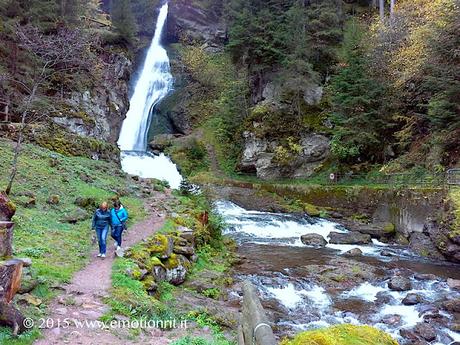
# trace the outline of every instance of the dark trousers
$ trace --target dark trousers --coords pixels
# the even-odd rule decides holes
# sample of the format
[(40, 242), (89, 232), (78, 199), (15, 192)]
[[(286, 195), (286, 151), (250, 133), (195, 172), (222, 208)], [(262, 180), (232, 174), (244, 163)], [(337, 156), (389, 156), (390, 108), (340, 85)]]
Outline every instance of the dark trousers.
[(116, 225), (112, 227), (112, 231), (111, 235), (112, 237), (116, 242), (118, 246), (121, 246), (122, 244), (122, 239), (123, 225)]
[(106, 246), (108, 231), (109, 226), (108, 225), (102, 228), (96, 228), (97, 240), (98, 240), (99, 248), (99, 253), (102, 254), (106, 254)]

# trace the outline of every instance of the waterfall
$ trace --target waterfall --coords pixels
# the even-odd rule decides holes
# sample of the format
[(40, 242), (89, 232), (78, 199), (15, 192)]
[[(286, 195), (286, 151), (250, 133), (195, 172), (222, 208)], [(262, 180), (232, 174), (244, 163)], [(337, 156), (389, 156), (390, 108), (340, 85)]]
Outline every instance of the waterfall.
[(156, 178), (168, 181), (172, 188), (178, 188), (182, 178), (174, 164), (165, 155), (155, 156), (147, 151), (147, 145), (148, 131), (154, 111), (156, 105), (172, 90), (173, 80), (170, 70), (170, 63), (166, 50), (161, 45), (162, 32), (166, 23), (168, 12), (168, 3), (164, 3), (160, 10), (156, 25), (155, 33), (150, 45), (132, 96), (130, 100), (130, 107), (122, 126), (118, 144), (122, 152), (121, 159), (123, 170), (128, 173), (146, 178)]

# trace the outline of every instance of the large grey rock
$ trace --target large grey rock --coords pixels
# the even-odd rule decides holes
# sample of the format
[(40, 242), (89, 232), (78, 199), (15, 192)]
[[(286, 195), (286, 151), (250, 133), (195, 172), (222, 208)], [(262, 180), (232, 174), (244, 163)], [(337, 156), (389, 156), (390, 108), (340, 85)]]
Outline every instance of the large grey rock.
[(435, 328), (429, 324), (427, 323), (420, 323), (416, 325), (415, 329), (415, 333), (427, 341), (431, 342), (432, 341), (436, 339), (437, 333)]
[(240, 162), (240, 170), (248, 172), (256, 172), (257, 176), (262, 179), (273, 179), (287, 177), (294, 178), (307, 177), (313, 174), (316, 168), (320, 166), (329, 155), (329, 139), (322, 135), (311, 133), (305, 135), (300, 139), (299, 144), (302, 147), (298, 153), (291, 152), (292, 158), (283, 163), (277, 162), (275, 151), (278, 146), (277, 140), (272, 140), (265, 138), (260, 138), (253, 132), (247, 131), (242, 134), (245, 142), (241, 161)]
[(411, 250), (421, 256), (439, 260), (443, 260), (444, 256), (440, 253), (428, 235), (419, 232), (415, 232), (410, 235), (409, 242), (409, 246)]
[(155, 136), (153, 140), (149, 143), (150, 148), (153, 150), (164, 151), (167, 147), (171, 146), (173, 141), (175, 137), (173, 134), (160, 134)]
[(169, 41), (179, 41), (180, 39), (192, 42), (200, 41), (207, 52), (216, 52), (222, 50), (224, 44), (227, 38), (227, 30), (218, 10), (222, 7), (208, 6), (201, 6), (195, 2), (179, 0), (170, 2), (169, 18), (167, 25), (167, 33)]
[(186, 275), (187, 273), (187, 268), (185, 268), (190, 266), (190, 262), (189, 261), (185, 256), (178, 254), (177, 256), (178, 264), (177, 266), (171, 267), (166, 269), (166, 280), (170, 283), (174, 285), (179, 285), (185, 282)]
[(423, 299), (421, 295), (414, 293), (408, 293), (402, 301), (402, 304), (407, 305), (415, 305), (420, 303)]
[(354, 222), (352, 229), (358, 231), (362, 233), (371, 235), (371, 237), (380, 239), (381, 238), (387, 238), (393, 236), (395, 233), (395, 228), (394, 224), (390, 223), (386, 223), (376, 224), (372, 223), (370, 224), (358, 223)]
[(412, 284), (410, 280), (410, 279), (400, 276), (396, 276), (392, 278), (391, 278), (389, 282), (388, 281), (388, 286), (391, 290), (398, 291), (407, 291), (411, 289), (412, 288)]
[(329, 242), (333, 244), (367, 244), (371, 243), (371, 236), (367, 234), (363, 234), (358, 232), (351, 231), (349, 232), (344, 233), (334, 232), (330, 232), (329, 237)]
[(306, 234), (301, 236), (301, 242), (306, 245), (309, 245), (317, 247), (322, 247), (326, 246), (327, 242), (324, 238), (324, 237), (318, 234)]

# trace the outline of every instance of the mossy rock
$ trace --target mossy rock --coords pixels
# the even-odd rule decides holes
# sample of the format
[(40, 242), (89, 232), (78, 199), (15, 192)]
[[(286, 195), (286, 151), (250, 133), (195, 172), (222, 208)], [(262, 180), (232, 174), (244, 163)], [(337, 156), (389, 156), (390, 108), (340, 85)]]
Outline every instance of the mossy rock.
[(158, 288), (158, 286), (156, 282), (155, 281), (154, 277), (150, 275), (142, 281), (143, 286), (146, 291), (151, 292), (155, 292)]
[(389, 335), (382, 331), (370, 326), (359, 326), (347, 324), (334, 326), (300, 333), (293, 340), (285, 340), (281, 342), (281, 345), (398, 345), (398, 342)]
[(47, 203), (50, 205), (58, 205), (60, 201), (60, 197), (57, 195), (52, 195), (48, 198)]
[(180, 256), (174, 253), (164, 262), (164, 266), (165, 268), (170, 270), (176, 268), (180, 265), (179, 257)]
[(397, 233), (396, 232), (396, 228), (394, 224), (392, 223), (386, 223), (383, 228), (383, 229), (385, 233), (390, 235), (391, 234)]
[(160, 266), (165, 267), (159, 258), (154, 256), (155, 257), (151, 257), (146, 263), (146, 267), (145, 268), (150, 272), (152, 271), (155, 266)]
[(396, 243), (400, 244), (401, 245), (409, 245), (409, 241), (406, 237), (399, 233), (397, 233), (395, 239)]
[(149, 251), (145, 248), (134, 247), (134, 248), (129, 249), (125, 254), (126, 257), (131, 259), (136, 262), (139, 266), (141, 268), (147, 268), (147, 264), (151, 258)]
[(170, 257), (172, 253), (173, 249), (174, 242), (172, 237), (162, 234), (157, 234), (149, 239), (147, 243), (147, 249), (151, 254), (156, 256), (161, 259), (166, 259)]
[(304, 203), (304, 207), (303, 207), (305, 212), (310, 216), (315, 217), (319, 217), (321, 213), (321, 212), (317, 207), (313, 205), (308, 203)]

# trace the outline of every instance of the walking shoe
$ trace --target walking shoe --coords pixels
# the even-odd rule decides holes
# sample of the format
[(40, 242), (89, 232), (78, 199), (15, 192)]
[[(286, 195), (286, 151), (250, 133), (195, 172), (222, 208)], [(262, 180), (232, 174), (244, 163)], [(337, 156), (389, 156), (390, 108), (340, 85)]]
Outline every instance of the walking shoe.
[(102, 255), (100, 252), (97, 256), (97, 257), (101, 257)]
[(106, 257), (106, 254), (100, 254), (102, 255), (99, 257), (104, 258)]
[(117, 252), (119, 250), (121, 250), (121, 246), (117, 246), (116, 248)]

